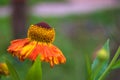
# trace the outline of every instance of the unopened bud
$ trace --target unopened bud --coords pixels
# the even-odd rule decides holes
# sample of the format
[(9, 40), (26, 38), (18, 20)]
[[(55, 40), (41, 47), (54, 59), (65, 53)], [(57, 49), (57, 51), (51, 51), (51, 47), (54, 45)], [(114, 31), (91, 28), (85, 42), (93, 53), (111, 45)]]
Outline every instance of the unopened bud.
[(9, 71), (7, 65), (4, 63), (0, 63), (0, 74), (3, 75), (9, 75)]
[(109, 55), (106, 50), (102, 48), (103, 49), (101, 49), (97, 52), (97, 56), (99, 59), (103, 61), (109, 59)]

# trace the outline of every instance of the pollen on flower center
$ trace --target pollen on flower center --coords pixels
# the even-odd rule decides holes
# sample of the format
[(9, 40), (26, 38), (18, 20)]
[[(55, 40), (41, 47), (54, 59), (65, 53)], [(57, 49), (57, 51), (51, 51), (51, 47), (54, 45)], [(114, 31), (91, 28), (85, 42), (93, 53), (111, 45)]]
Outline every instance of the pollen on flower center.
[(31, 38), (29, 39), (34, 40), (40, 42), (52, 43), (55, 37), (55, 30), (52, 28), (47, 24), (43, 22), (33, 25), (32, 24), (28, 30), (28, 38)]

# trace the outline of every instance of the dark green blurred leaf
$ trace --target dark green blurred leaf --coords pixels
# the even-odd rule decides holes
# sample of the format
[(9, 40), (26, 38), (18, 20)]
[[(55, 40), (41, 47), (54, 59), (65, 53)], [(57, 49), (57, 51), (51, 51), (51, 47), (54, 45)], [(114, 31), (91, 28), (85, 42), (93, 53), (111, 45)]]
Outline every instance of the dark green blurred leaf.
[[(101, 61), (97, 56), (96, 58), (93, 62), (92, 67), (92, 78), (93, 80), (97, 80), (99, 77), (104, 71), (107, 67), (108, 65), (109, 59), (105, 59), (107, 60)], [(109, 46), (109, 39), (108, 39), (101, 49), (105, 49), (105, 51), (106, 51), (108, 55), (110, 55)]]
[(10, 2), (10, 0), (0, 0), (0, 6), (4, 6), (9, 4)]
[(8, 67), (10, 74), (11, 79), (12, 77), (12, 80), (20, 80), (20, 79), (13, 65), (6, 59), (6, 63)]
[(32, 66), (29, 70), (27, 75), (26, 80), (42, 80), (42, 72), (41, 63), (39, 55), (36, 60)]
[(87, 80), (89, 79), (90, 80), (91, 80), (91, 60), (89, 56), (88, 55), (84, 56), (86, 57), (86, 61), (87, 71), (88, 77)]
[(64, 2), (66, 0), (30, 0), (27, 2), (31, 5), (34, 5), (39, 3), (50, 2), (48, 3), (60, 2)]

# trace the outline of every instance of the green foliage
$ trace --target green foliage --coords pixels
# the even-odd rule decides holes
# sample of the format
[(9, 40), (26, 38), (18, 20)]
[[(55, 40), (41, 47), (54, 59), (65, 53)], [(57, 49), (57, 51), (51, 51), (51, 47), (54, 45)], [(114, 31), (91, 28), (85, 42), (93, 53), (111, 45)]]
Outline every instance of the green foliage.
[(29, 70), (27, 75), (26, 80), (42, 80), (42, 70), (41, 65), (40, 56), (38, 56), (31, 68)]
[(91, 63), (91, 58), (87, 55), (84, 57), (86, 58), (86, 62), (87, 72), (87, 77), (88, 75), (87, 80), (91, 80), (91, 75), (92, 71), (91, 66), (92, 61)]
[(8, 5), (9, 4), (11, 0), (0, 0), (0, 6)]
[(115, 55), (112, 60), (107, 67), (103, 73), (98, 80), (103, 80), (106, 76), (112, 69), (112, 67), (114, 64), (115, 63), (116, 63), (118, 56), (119, 58), (120, 52), (120, 47), (119, 47), (116, 53), (115, 54)]
[(116, 69), (120, 68), (120, 60), (118, 60), (112, 67), (112, 69)]
[(28, 3), (28, 4), (32, 5), (44, 2), (50, 2), (48, 3), (59, 2), (64, 2), (66, 0), (29, 0)]
[(11, 80), (20, 80), (20, 79), (17, 72), (16, 71), (13, 65), (6, 59), (6, 63), (8, 67), (10, 74)]
[[(104, 72), (108, 65), (109, 59), (102, 60), (98, 58), (100, 57), (95, 57), (97, 58), (93, 61), (92, 68), (92, 80), (98, 80), (98, 79), (103, 72)], [(108, 39), (101, 49), (103, 48), (107, 53), (109, 55), (110, 55), (109, 46), (109, 39)]]
[[(118, 60), (113, 64), (112, 69), (116, 69), (120, 68), (120, 59)], [(120, 46), (115, 54), (119, 53), (120, 55)]]

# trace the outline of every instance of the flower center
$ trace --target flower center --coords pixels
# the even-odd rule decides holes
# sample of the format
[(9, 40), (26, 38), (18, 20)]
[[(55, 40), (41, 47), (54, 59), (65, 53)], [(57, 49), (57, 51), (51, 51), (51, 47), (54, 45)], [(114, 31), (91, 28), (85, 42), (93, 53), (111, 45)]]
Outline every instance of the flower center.
[(55, 36), (55, 32), (54, 28), (52, 28), (47, 24), (44, 22), (43, 22), (33, 25), (32, 24), (28, 30), (28, 38), (31, 38), (29, 39), (34, 40), (40, 42), (52, 43), (54, 40)]

